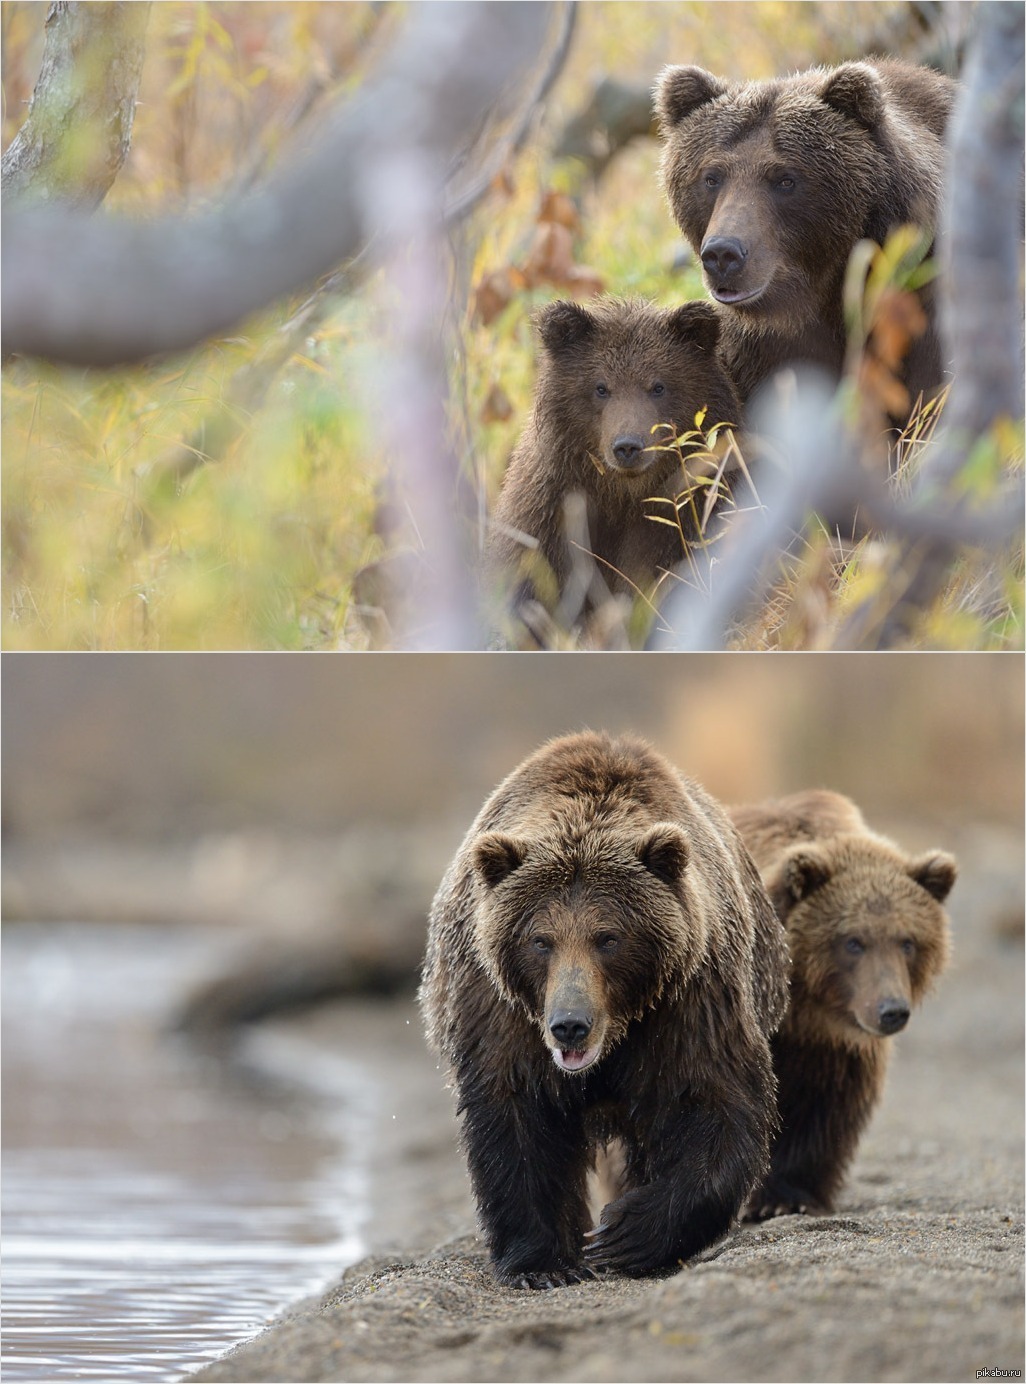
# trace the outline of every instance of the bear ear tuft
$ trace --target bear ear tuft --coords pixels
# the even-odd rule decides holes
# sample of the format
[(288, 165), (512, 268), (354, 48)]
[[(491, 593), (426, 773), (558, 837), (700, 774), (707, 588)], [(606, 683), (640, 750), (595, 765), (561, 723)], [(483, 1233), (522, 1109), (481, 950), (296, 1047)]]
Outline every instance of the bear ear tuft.
[(672, 334), (680, 340), (694, 343), (707, 352), (714, 352), (719, 342), (721, 323), (720, 315), (710, 302), (692, 301), (670, 311), (667, 316), (667, 323)]
[(649, 830), (637, 844), (637, 856), (642, 865), (654, 875), (673, 887), (679, 882), (687, 866), (690, 854), (689, 840), (685, 832), (674, 823), (658, 823)]
[(593, 315), (577, 303), (566, 300), (558, 300), (546, 306), (536, 316), (536, 325), (543, 345), (552, 355), (586, 340), (594, 333), (597, 324)]
[(824, 103), (863, 126), (866, 130), (874, 130), (884, 119), (885, 103), (884, 92), (880, 78), (875, 69), (868, 64), (860, 62), (850, 62), (841, 65), (828, 75), (819, 93)]
[(664, 131), (672, 129), (693, 112), (727, 90), (726, 84), (704, 69), (696, 66), (666, 66), (658, 77), (655, 89), (655, 109)]
[(957, 863), (950, 854), (934, 850), (910, 862), (909, 876), (939, 902), (944, 902), (954, 885), (957, 875)]
[(527, 849), (525, 845), (502, 833), (492, 832), (484, 835), (475, 843), (472, 855), (474, 869), (489, 888), (494, 888), (522, 864), (526, 856)]
[(799, 902), (809, 896), (828, 881), (832, 872), (828, 860), (815, 848), (801, 847), (792, 851), (784, 863), (784, 884), (792, 902)]

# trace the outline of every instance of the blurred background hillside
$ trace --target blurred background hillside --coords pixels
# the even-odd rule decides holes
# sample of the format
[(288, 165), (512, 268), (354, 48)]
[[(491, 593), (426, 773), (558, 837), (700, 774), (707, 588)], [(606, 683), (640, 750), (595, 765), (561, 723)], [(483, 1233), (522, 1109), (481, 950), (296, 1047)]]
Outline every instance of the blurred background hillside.
[(3, 799), (5, 837), (9, 845), (74, 837), (171, 844), (207, 833), (259, 829), (290, 836), (336, 834), (381, 822), (431, 828), (448, 819), (461, 831), (492, 786), (545, 738), (588, 726), (642, 734), (724, 801), (751, 799), (821, 783), (853, 795), (871, 815), (1016, 824), (1021, 804), (1023, 749), (1022, 659), (1008, 655), (846, 655), (777, 659), (756, 655), (666, 655), (640, 661), (630, 654), (580, 660), (552, 655), (388, 655), (312, 661), (241, 654), (162, 657), (6, 656), (4, 660)]

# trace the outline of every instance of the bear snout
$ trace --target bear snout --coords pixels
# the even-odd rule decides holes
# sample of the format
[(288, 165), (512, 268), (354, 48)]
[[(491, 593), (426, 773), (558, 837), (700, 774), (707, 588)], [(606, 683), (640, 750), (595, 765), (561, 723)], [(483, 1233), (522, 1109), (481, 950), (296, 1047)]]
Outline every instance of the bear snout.
[(877, 1008), (878, 1014), (879, 1031), (887, 1036), (901, 1031), (907, 1023), (910, 1016), (910, 1006), (904, 999), (889, 997), (880, 1001)]
[(637, 471), (645, 468), (650, 462), (651, 457), (646, 451), (644, 439), (636, 434), (628, 434), (617, 437), (612, 444), (612, 453), (615, 465), (618, 469)]
[(744, 266), (748, 253), (743, 243), (735, 237), (725, 236), (711, 236), (703, 243), (701, 251), (701, 261), (711, 283), (716, 286), (730, 286), (731, 282), (737, 280)]
[(583, 1051), (586, 1045), (586, 1041), (593, 1027), (593, 1021), (590, 1015), (581, 1010), (557, 1010), (549, 1020), (549, 1031), (561, 1049), (568, 1050)]

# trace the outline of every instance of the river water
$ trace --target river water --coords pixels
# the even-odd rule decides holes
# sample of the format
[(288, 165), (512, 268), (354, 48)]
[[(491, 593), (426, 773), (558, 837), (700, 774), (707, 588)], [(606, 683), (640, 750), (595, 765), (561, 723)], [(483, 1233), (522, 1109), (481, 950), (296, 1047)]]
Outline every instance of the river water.
[[(295, 1040), (258, 1034), (260, 1070), (277, 1070), (284, 1081), (265, 1084), (230, 1077), (223, 1067), (162, 1036), (163, 1026), (192, 979), (212, 973), (222, 941), (216, 934), (153, 928), (18, 925), (3, 928), (2, 1005), (3, 1111), (2, 1209), (3, 1371), (4, 1381), (87, 1379), (155, 1381), (176, 1379), (261, 1328), (284, 1303), (319, 1289), (362, 1253), (360, 1233), (366, 1212), (365, 1137), (376, 1094), (357, 1062), (303, 1051)], [(305, 1092), (288, 1083), (301, 1074)]]

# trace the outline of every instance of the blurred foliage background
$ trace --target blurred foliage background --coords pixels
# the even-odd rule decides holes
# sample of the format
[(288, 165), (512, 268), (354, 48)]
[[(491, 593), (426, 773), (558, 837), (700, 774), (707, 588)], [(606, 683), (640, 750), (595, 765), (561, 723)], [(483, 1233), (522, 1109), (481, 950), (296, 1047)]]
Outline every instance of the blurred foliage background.
[[(377, 331), (385, 286), (371, 275), (297, 337), (284, 329), (299, 302), (284, 303), (195, 353), (133, 369), (91, 373), (15, 360), (3, 376), (4, 647), (11, 649), (323, 649), (367, 647), (374, 637), (354, 612), (353, 577), (388, 551), (390, 498), (380, 492), (386, 466), (374, 416), (364, 409), (369, 371), (387, 379), (388, 357)], [(647, 86), (666, 61), (697, 62), (729, 77), (761, 77), (872, 52), (914, 52), (924, 36), (907, 4), (762, 3), (582, 3), (568, 61), (519, 157), (454, 237), (452, 301), (460, 342), (452, 367), (452, 431), (479, 507), (493, 495), (528, 408), (533, 377), (532, 309), (566, 291), (641, 294), (665, 305), (704, 294), (697, 269), (680, 261), (681, 244), (658, 187), (656, 140), (635, 138), (599, 177), (556, 151), (567, 123), (608, 76)], [(403, 5), (167, 3), (153, 6), (131, 152), (106, 206), (140, 215), (199, 209), (222, 191), (259, 179), (325, 101), (360, 81), (402, 21)], [(928, 632), (934, 647), (1018, 647), (1022, 616), (1019, 570), (967, 565)], [(813, 647), (846, 595), (831, 585), (823, 533), (769, 615), (740, 637), (742, 647)], [(3, 143), (7, 146), (23, 118), (40, 63), (46, 4), (3, 4)], [(240, 371), (267, 368), (265, 389), (239, 403)]]

